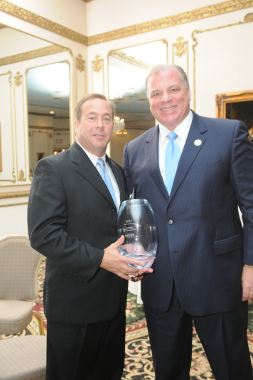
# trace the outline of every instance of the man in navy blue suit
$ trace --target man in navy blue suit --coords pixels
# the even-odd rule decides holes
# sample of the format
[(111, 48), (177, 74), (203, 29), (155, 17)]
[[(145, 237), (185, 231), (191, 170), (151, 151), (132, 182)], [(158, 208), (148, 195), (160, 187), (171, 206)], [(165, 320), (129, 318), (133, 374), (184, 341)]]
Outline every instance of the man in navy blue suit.
[[(151, 112), (159, 124), (125, 146), (124, 155), (124, 167), (129, 191), (134, 193), (135, 198), (145, 198), (150, 202), (155, 214), (158, 233), (158, 244), (157, 257), (153, 265), (154, 273), (143, 276), (142, 285), (142, 294), (149, 332), (154, 361), (156, 380), (188, 380), (191, 362), (192, 344), (192, 319), (202, 343), (216, 380), (252, 380), (252, 372), (247, 339), (247, 330), (248, 300), (253, 299), (253, 147), (248, 137), (248, 132), (244, 123), (236, 120), (216, 119), (201, 117), (189, 109), (191, 96), (187, 76), (181, 67), (174, 65), (158, 65), (153, 68), (147, 79), (147, 92)], [(243, 227), (238, 212), (238, 205), (242, 213)]]

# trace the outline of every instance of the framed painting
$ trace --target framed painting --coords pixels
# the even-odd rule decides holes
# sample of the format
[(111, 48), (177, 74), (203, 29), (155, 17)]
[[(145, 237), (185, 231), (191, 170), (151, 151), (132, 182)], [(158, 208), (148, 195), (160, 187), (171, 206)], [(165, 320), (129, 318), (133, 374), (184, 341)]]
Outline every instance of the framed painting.
[(45, 157), (45, 153), (37, 153), (37, 162), (43, 158)]
[(220, 94), (216, 95), (216, 117), (220, 118), (235, 119), (244, 121), (247, 127), (249, 132), (249, 137), (253, 143), (253, 90), (248, 90), (246, 91), (236, 92)]

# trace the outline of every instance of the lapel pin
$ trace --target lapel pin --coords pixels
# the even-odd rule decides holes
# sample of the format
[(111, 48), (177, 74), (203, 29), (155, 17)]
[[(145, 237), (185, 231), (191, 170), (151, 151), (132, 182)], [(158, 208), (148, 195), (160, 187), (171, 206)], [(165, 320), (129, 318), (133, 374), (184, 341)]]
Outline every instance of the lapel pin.
[(194, 141), (194, 145), (196, 146), (200, 146), (202, 143), (202, 141), (198, 139)]

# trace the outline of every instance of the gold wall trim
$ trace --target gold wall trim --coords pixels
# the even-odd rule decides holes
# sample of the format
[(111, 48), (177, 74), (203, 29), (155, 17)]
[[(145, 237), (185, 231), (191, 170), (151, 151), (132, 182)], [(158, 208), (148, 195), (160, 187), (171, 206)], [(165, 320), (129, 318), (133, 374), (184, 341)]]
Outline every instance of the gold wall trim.
[(193, 109), (195, 112), (196, 108), (196, 53), (195, 49), (198, 43), (197, 39), (195, 35), (196, 34), (204, 33), (207, 32), (221, 29), (234, 26), (241, 25), (247, 23), (253, 22), (253, 13), (250, 13), (246, 15), (245, 14), (244, 21), (241, 21), (234, 23), (221, 26), (203, 30), (194, 30), (192, 33), (192, 38), (194, 42), (192, 46), (193, 52)]
[(29, 196), (30, 191), (25, 191), (21, 192), (12, 192), (4, 193), (0, 193), (0, 199), (14, 198), (21, 197), (25, 197)]
[(80, 73), (85, 70), (85, 60), (81, 59), (83, 58), (81, 54), (78, 54), (77, 58), (76, 56), (76, 67), (80, 72)]
[(188, 41), (183, 41), (185, 37), (181, 37), (181, 36), (177, 38), (178, 43), (173, 43), (172, 48), (172, 62), (174, 65), (174, 57), (175, 55), (179, 57), (180, 58), (185, 54), (187, 54), (187, 75), (189, 80), (189, 56)]
[(101, 59), (99, 55), (96, 55), (95, 58), (96, 59), (92, 61), (92, 92), (94, 92), (94, 88), (93, 81), (94, 72), (98, 74), (102, 69), (103, 73), (103, 95), (104, 93), (104, 60), (102, 57)]
[(123, 61), (141, 68), (149, 71), (151, 70), (153, 66), (150, 64), (144, 62), (131, 56), (126, 54), (123, 52), (119, 50), (113, 50), (115, 51), (111, 51), (110, 56), (111, 56), (118, 59)]
[(10, 85), (10, 103), (11, 121), (11, 130), (12, 148), (12, 165), (13, 163), (12, 175), (13, 179), (0, 179), (0, 182), (10, 182), (15, 183), (16, 181), (15, 171), (14, 162), (14, 142), (13, 121), (12, 112), (13, 114), (12, 99), (12, 83), (11, 79), (12, 77), (12, 73), (13, 72), (9, 71), (6, 73), (0, 74), (0, 76), (9, 75), (8, 81)]
[(9, 2), (4, 0), (0, 0), (0, 11), (4, 12), (13, 16), (40, 27), (67, 38), (71, 40), (75, 41), (84, 45), (87, 45), (87, 37), (79, 33), (65, 27), (59, 24), (53, 22), (32, 12), (31, 12)]
[(8, 207), (12, 206), (27, 205), (28, 203), (29, 202), (25, 202), (21, 203), (17, 203), (9, 204), (0, 205), (0, 207)]
[(54, 46), (50, 46), (19, 54), (6, 57), (0, 59), (0, 66), (11, 64), (28, 60), (41, 57), (67, 51), (69, 50), (66, 48), (60, 47), (62, 46), (52, 45)]
[(159, 19), (135, 25), (100, 34), (88, 37), (88, 46), (131, 36), (165, 28), (167, 28), (203, 19), (228, 13), (252, 7), (253, 5), (253, 0), (230, 0), (190, 11)]
[(139, 24), (88, 37), (49, 20), (8, 2), (4, 0), (0, 0), (0, 10), (11, 15), (62, 36), (87, 46), (93, 45), (118, 39), (153, 31), (203, 19), (228, 13), (252, 7), (253, 5), (253, 0), (230, 0), (186, 12)]
[(97, 73), (102, 70), (104, 66), (104, 61), (102, 57), (101, 59), (99, 55), (97, 55), (96, 54), (94, 62), (93, 60), (92, 63), (92, 69)]

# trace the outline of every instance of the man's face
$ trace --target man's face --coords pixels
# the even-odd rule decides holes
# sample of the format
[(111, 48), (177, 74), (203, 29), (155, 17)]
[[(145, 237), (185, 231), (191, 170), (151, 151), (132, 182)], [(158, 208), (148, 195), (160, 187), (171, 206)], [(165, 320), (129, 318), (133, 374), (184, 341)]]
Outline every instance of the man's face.
[(151, 77), (148, 82), (150, 110), (153, 116), (163, 125), (172, 131), (183, 121), (188, 114), (190, 109), (190, 103), (191, 96), (190, 89), (184, 87), (182, 77), (179, 71), (175, 68), (171, 68), (160, 72)]
[(92, 99), (84, 103), (82, 107), (82, 115), (80, 124), (76, 119), (74, 123), (75, 125), (76, 137), (77, 141), (89, 152), (99, 157), (101, 157), (105, 154), (107, 146), (111, 139), (113, 132), (113, 126), (112, 113), (111, 109), (109, 105), (105, 100), (97, 98), (98, 99)]

